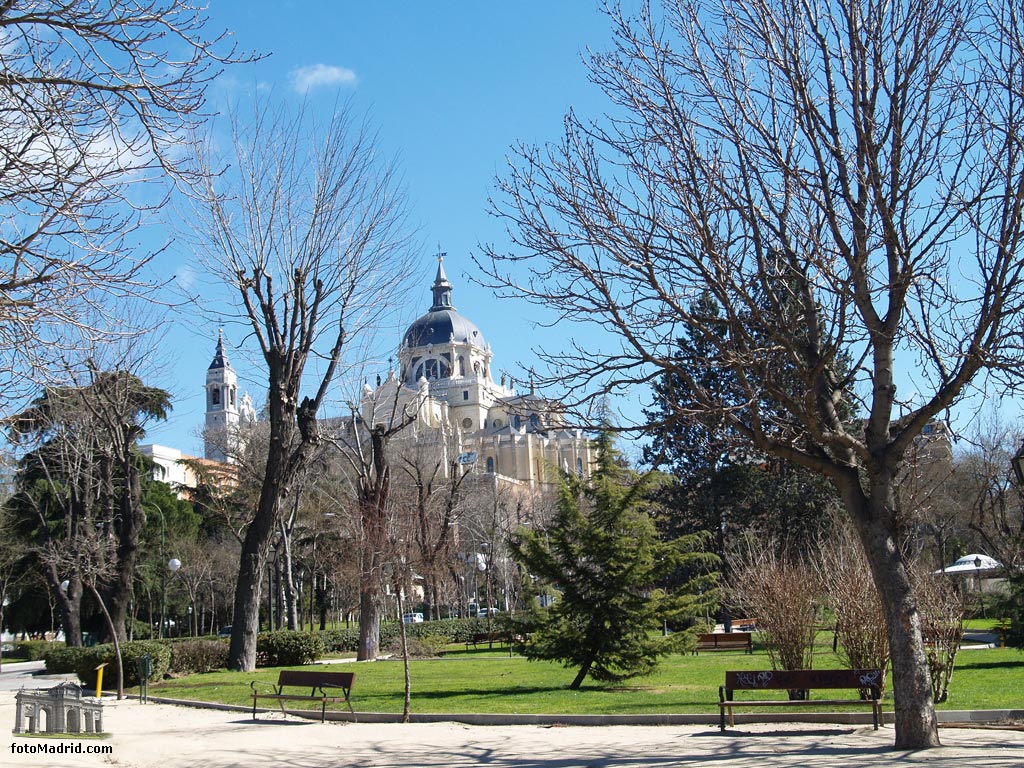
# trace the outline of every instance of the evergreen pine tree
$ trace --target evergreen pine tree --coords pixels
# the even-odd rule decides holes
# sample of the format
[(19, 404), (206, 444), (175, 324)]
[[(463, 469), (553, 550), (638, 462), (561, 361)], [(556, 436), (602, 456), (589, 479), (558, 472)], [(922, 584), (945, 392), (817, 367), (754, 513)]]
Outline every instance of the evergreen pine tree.
[(520, 530), (512, 543), (513, 554), (527, 572), (555, 586), (562, 593), (551, 608), (535, 610), (528, 621), (534, 637), (524, 652), (529, 658), (561, 661), (567, 668), (579, 668), (570, 688), (578, 689), (587, 675), (601, 682), (613, 682), (653, 672), (659, 656), (679, 647), (688, 636), (658, 637), (662, 622), (700, 615), (716, 601), (713, 577), (700, 575), (671, 593), (658, 587), (681, 566), (707, 574), (717, 558), (702, 551), (704, 536), (697, 534), (662, 542), (651, 517), (652, 495), (658, 481), (655, 475), (640, 476), (622, 463), (607, 431), (597, 437), (597, 468), (589, 480), (568, 476), (562, 477), (557, 517), (549, 530)]

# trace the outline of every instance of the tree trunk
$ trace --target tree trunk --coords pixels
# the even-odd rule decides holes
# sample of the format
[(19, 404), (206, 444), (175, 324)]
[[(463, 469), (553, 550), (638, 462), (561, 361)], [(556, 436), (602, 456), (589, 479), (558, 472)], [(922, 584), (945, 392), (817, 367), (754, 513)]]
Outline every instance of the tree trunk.
[(572, 690), (578, 690), (581, 686), (587, 675), (592, 665), (592, 660), (588, 659), (583, 665), (575, 678), (569, 687)]
[(138, 547), (144, 519), (144, 515), (141, 503), (141, 485), (138, 471), (130, 457), (122, 463), (122, 470), (125, 474), (125, 486), (120, 504), (120, 524), (118, 533), (117, 558), (117, 571), (108, 591), (106, 602), (116, 639), (123, 643), (127, 641), (126, 626), (130, 603), (132, 598), (132, 590), (138, 556)]
[(261, 596), (262, 576), (265, 557), (258, 551), (247, 551), (256, 545), (250, 542), (247, 534), (240, 563), (240, 567), (236, 584), (228, 665), (229, 669), (241, 671), (251, 671), (255, 669), (256, 655), (256, 643), (259, 626), (259, 609)]
[(284, 602), (284, 608), (286, 616), (286, 628), (293, 631), (298, 629), (298, 592), (295, 582), (291, 549), (290, 532), (282, 532), (282, 540), (284, 547), (284, 558), (282, 567)]
[(396, 594), (398, 602), (399, 624), (402, 658), (403, 656), (404, 684), (404, 693), (402, 723), (410, 723), (411, 699), (411, 685), (410, 662), (406, 627), (404, 619), (405, 610), (402, 587), (396, 583)]
[(117, 699), (121, 701), (124, 697), (124, 680), (123, 661), (120, 641), (110, 613), (104, 603), (99, 591), (94, 585), (90, 585), (90, 588), (97, 601), (105, 619), (113, 642), (117, 667)]
[[(272, 536), (278, 525), (281, 499), (287, 493), (287, 485), (305, 462), (310, 445), (304, 442), (292, 450), (287, 448), (291, 441), (292, 416), (281, 403), (272, 398), (270, 405), (270, 432), (265, 469), (255, 515), (247, 528), (240, 555), (240, 565), (234, 595), (232, 630), (228, 662), (229, 670), (250, 671), (255, 669), (262, 573), (266, 562)], [(279, 373), (271, 366), (271, 390), (275, 389)]]
[(370, 432), (371, 448), (372, 474), (368, 472), (361, 478), (360, 505), (362, 532), (362, 546), (359, 590), (360, 604), (359, 646), (356, 660), (363, 661), (376, 659), (379, 652), (379, 635), (382, 612), (382, 584), (383, 564), (387, 543), (387, 506), (389, 491), (389, 473), (384, 451), (387, 436), (384, 428), (375, 428)]
[(52, 594), (56, 595), (61, 615), (61, 621), (65, 639), (65, 644), (69, 647), (81, 647), (83, 643), (81, 625), (81, 600), (83, 592), (83, 586), (81, 580), (76, 576), (69, 577), (69, 585), (66, 591), (60, 588), (61, 581), (55, 569), (48, 567), (47, 574)]
[(893, 532), (898, 530), (895, 518), (895, 482), (892, 476), (871, 478), (872, 494), (869, 498), (862, 494), (858, 483), (852, 499), (847, 493), (847, 507), (853, 514), (880, 597), (886, 618), (892, 664), (896, 749), (923, 749), (940, 745), (930, 677), (921, 629), (921, 620), (909, 572)]
[(370, 573), (363, 573), (360, 578), (360, 601), (359, 644), (357, 652), (357, 661), (366, 661), (375, 660), (379, 653), (380, 626), (383, 607), (380, 581)]

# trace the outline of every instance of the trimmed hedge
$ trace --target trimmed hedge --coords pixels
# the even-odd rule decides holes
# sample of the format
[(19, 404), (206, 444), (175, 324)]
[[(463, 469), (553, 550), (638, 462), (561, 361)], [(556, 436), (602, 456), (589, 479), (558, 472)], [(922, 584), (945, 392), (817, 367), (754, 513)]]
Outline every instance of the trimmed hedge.
[(314, 633), (284, 630), (280, 631), (260, 633), (257, 637), (256, 666), (261, 667), (293, 666), (308, 664), (320, 658), (327, 650), (326, 646), (319, 633)]
[[(148, 654), (152, 660), (150, 680), (159, 680), (169, 673), (179, 675), (212, 671), (227, 667), (229, 644), (223, 640), (208, 638), (184, 638), (172, 640), (137, 640), (125, 644), (122, 649), (126, 687), (138, 686), (137, 659)], [(313, 632), (287, 631), (263, 632), (257, 636), (257, 667), (296, 666), (308, 664), (329, 653), (352, 653), (358, 650), (358, 628), (352, 627)], [(116, 688), (116, 662), (112, 643), (88, 648), (58, 646), (49, 648), (43, 656), (49, 674), (76, 673), (85, 687), (95, 687), (96, 666), (105, 662), (109, 665), (104, 674), (104, 688)], [(405, 625), (412, 655), (434, 656), (447, 644), (466, 642), (475, 634), (486, 631), (487, 625), (483, 620), (474, 618), (433, 621)], [(399, 647), (399, 624), (392, 622), (380, 625), (380, 648), (395, 649)], [(501, 617), (492, 622), (492, 630), (505, 628)]]
[[(108, 664), (104, 674), (104, 690), (114, 690), (117, 686), (116, 658), (113, 643), (89, 647), (55, 648), (45, 655), (46, 671), (52, 674), (76, 673), (84, 688), (95, 688), (97, 672), (96, 668), (103, 663)], [(147, 655), (151, 657), (151, 669), (150, 680), (159, 680), (166, 674), (170, 666), (171, 650), (166, 644), (155, 641), (131, 641), (121, 647), (124, 676), (124, 688), (137, 686), (139, 682), (137, 662), (140, 657)]]
[[(486, 631), (487, 625), (485, 620), (474, 618), (445, 620), (406, 624), (406, 635), (411, 640), (423, 640), (433, 647), (439, 644), (463, 643), (472, 639), (473, 635)], [(325, 652), (344, 653), (358, 652), (358, 627), (327, 630), (313, 633), (321, 638), (325, 645)], [(380, 647), (385, 648), (399, 647), (399, 628), (396, 622), (389, 622), (381, 625), (380, 634)], [(495, 618), (492, 624), (492, 629), (502, 629), (506, 627), (500, 618)]]
[(28, 640), (14, 642), (13, 650), (5, 654), (7, 658), (14, 659), (23, 659), (29, 661), (36, 661), (44, 658), (48, 651), (64, 647), (64, 642), (55, 642), (43, 640)]
[(168, 644), (171, 652), (169, 672), (176, 675), (183, 675), (197, 673), (203, 673), (226, 668), (229, 654), (229, 644), (225, 641), (206, 638), (188, 638)]

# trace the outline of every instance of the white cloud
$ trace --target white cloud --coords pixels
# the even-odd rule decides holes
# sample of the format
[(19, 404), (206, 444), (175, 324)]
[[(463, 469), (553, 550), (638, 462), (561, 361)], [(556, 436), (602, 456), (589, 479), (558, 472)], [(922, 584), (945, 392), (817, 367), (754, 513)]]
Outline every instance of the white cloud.
[(326, 86), (354, 86), (358, 80), (355, 72), (347, 68), (322, 64), (314, 64), (293, 70), (289, 75), (292, 87), (296, 92), (306, 93), (315, 88)]

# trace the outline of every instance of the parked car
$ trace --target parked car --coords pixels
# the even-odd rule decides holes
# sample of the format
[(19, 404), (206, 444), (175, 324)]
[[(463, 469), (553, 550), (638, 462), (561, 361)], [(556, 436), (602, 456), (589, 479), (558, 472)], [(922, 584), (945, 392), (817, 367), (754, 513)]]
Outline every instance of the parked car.
[(230, 637), (232, 633), (232, 625), (228, 625), (220, 628), (218, 632), (218, 636), (223, 638), (224, 637)]
[(417, 623), (421, 623), (424, 621), (424, 617), (422, 613), (411, 613), (403, 615), (403, 623), (408, 624)]
[(481, 608), (477, 614), (479, 618), (483, 619), (489, 617), (487, 616), (493, 617), (501, 612), (501, 610), (492, 606), (487, 608)]

